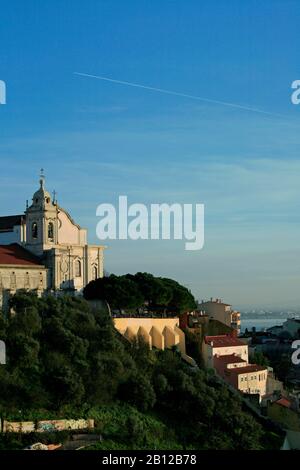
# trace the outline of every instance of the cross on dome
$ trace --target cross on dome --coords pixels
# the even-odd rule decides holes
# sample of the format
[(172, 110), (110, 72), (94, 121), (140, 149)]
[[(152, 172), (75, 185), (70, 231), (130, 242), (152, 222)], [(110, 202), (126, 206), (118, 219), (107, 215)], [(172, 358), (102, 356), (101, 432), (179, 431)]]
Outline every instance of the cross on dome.
[(41, 167), (40, 174), (40, 185), (42, 189), (44, 189), (45, 179), (44, 169), (42, 168)]

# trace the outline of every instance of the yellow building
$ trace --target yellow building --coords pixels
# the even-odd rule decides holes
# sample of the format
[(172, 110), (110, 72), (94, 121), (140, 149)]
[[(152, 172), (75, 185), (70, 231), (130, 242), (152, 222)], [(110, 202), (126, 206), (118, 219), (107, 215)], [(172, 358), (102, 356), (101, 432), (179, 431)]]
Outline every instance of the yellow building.
[(237, 334), (239, 334), (241, 326), (240, 312), (233, 310), (231, 305), (225, 303), (220, 299), (214, 299), (212, 298), (208, 301), (202, 301), (199, 305), (199, 309), (207, 314), (209, 317), (237, 330)]
[(175, 347), (179, 350), (183, 358), (192, 365), (196, 365), (195, 361), (190, 357), (186, 355), (185, 340), (185, 334), (179, 327), (179, 318), (149, 318), (124, 317), (120, 318), (114, 318), (114, 323), (115, 327), (124, 337), (130, 341), (140, 337), (149, 345), (150, 349), (155, 348), (163, 350)]

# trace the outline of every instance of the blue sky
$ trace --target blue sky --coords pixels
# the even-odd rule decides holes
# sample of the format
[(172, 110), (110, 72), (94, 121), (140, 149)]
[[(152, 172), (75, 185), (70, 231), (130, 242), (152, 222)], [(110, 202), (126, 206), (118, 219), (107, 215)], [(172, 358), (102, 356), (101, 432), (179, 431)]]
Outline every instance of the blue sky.
[[(102, 202), (115, 203), (120, 194), (128, 195), (129, 202), (159, 203), (165, 202), (204, 203), (206, 211), (205, 246), (201, 252), (186, 252), (182, 241), (115, 241), (107, 243), (106, 270), (117, 273), (144, 271), (175, 278), (189, 287), (198, 298), (220, 297), (236, 306), (283, 305), (300, 305), (300, 255), (299, 241), (300, 107), (291, 104), (291, 82), (300, 78), (299, 39), (300, 4), (298, 0), (245, 0), (185, 1), (147, 0), (32, 1), (15, 0), (1, 3), (0, 54), (0, 78), (7, 84), (7, 104), (0, 107), (0, 214), (19, 213), (36, 188), (40, 167), (45, 168), (48, 189), (57, 189), (59, 203), (71, 212), (75, 219), (89, 230), (90, 242), (96, 243), (96, 206)], [(272, 113), (268, 115), (78, 76), (74, 72), (98, 75), (259, 109)]]

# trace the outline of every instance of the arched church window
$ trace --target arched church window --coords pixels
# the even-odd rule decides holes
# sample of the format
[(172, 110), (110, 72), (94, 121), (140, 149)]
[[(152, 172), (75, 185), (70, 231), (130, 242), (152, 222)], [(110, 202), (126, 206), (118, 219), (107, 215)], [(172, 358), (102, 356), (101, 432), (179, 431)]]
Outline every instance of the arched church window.
[(38, 226), (36, 222), (35, 221), (32, 225), (32, 237), (33, 239), (37, 239), (38, 237)]
[(75, 277), (81, 277), (81, 262), (78, 260), (76, 260), (75, 263)]
[(52, 241), (53, 241), (54, 237), (54, 227), (53, 222), (49, 222), (48, 227), (48, 239)]
[(93, 269), (93, 280), (96, 280), (98, 277), (98, 271), (97, 266), (94, 266)]

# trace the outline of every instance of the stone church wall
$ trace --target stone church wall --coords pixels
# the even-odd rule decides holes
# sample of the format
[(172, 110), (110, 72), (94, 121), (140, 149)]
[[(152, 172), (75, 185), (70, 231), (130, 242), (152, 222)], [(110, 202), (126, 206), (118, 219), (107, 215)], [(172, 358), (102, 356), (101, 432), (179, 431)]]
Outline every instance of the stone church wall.
[(47, 275), (48, 277), (48, 271), (43, 267), (21, 266), (23, 267), (12, 266), (6, 267), (2, 265), (0, 268), (0, 309), (6, 309), (10, 296), (23, 289), (30, 291), (36, 291), (41, 293), (47, 290), (48, 282)]

